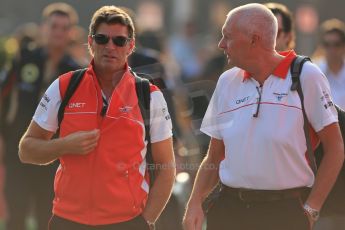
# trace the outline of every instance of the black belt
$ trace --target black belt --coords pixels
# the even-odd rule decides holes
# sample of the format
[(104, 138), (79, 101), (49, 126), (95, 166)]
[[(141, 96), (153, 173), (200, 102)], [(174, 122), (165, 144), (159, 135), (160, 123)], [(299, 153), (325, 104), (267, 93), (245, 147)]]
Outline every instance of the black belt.
[(310, 188), (306, 187), (295, 188), (282, 190), (257, 190), (238, 188), (233, 188), (222, 185), (221, 193), (237, 198), (242, 201), (245, 202), (267, 202), (296, 198), (300, 198), (304, 201), (308, 195), (310, 191)]

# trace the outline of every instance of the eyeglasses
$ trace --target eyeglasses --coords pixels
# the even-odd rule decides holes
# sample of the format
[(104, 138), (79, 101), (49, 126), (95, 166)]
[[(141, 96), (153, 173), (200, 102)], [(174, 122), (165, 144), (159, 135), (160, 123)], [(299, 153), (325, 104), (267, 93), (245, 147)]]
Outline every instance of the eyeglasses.
[(253, 117), (257, 118), (259, 113), (261, 101), (262, 91), (262, 86), (258, 87), (256, 87), (257, 93), (258, 91), (259, 98), (257, 98), (257, 106), (255, 114), (253, 114)]
[[(111, 37), (113, 44), (119, 47), (124, 47), (131, 39), (124, 36), (113, 36), (115, 37)], [(104, 45), (108, 43), (110, 39), (111, 38), (107, 35), (101, 34), (96, 34), (92, 35), (92, 37), (95, 41), (96, 43), (100, 45)]]
[(334, 47), (335, 48), (339, 48), (345, 45), (345, 43), (341, 41), (332, 41), (334, 42), (328, 41), (323, 41), (322, 43), (323, 47), (328, 48)]

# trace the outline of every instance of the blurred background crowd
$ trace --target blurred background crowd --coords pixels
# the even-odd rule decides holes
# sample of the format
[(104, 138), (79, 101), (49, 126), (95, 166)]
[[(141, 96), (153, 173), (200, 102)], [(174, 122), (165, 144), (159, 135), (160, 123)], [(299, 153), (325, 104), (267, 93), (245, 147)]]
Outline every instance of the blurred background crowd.
[[(16, 75), (24, 79), (24, 83), (18, 87), (26, 87), (25, 82), (33, 82), (38, 77), (40, 68), (39, 64), (20, 66), (20, 73), (15, 73), (18, 61), (39, 47), (43, 47), (43, 54), (39, 53), (34, 58), (38, 64), (42, 60), (46, 61), (45, 75), (50, 76), (88, 65), (90, 58), (87, 47), (88, 26), (93, 12), (102, 5), (116, 5), (126, 7), (134, 19), (137, 32), (136, 51), (129, 61), (130, 66), (139, 72), (149, 73), (165, 95), (173, 119), (177, 165), (178, 172), (173, 196), (165, 212), (160, 219), (161, 229), (177, 229), (176, 224), (172, 225), (168, 221), (180, 222), (186, 200), (189, 195), (194, 177), (202, 158), (206, 152), (209, 139), (199, 131), (200, 124), (220, 74), (227, 68), (226, 57), (216, 46), (221, 37), (221, 29), (227, 13), (232, 8), (251, 1), (223, 0), (110, 0), (95, 1), (89, 0), (69, 0), (63, 1), (72, 6), (72, 20), (65, 25), (46, 18), (43, 11), (47, 5), (55, 2), (48, 0), (27, 0), (22, 3), (18, 1), (2, 0), (0, 6), (0, 99), (2, 119), (1, 131), (2, 135), (10, 133), (14, 136), (11, 145), (16, 145), (18, 138), (26, 127), (18, 123), (28, 124), (24, 117), (30, 119), (36, 107), (18, 96), (17, 88), (13, 87), (14, 81), (10, 76)], [(287, 6), (293, 14), (295, 34), (295, 50), (300, 54), (310, 56), (330, 78), (331, 87), (337, 92), (334, 96), (336, 102), (345, 108), (345, 39), (343, 22), (345, 18), (345, 2), (340, 0), (287, 0), (278, 2)], [(18, 204), (27, 203), (22, 211), (29, 230), (39, 229), (40, 222), (36, 216), (39, 204), (44, 202), (45, 197), (39, 194), (42, 189), (52, 190), (52, 184), (41, 179), (28, 186), (38, 188), (29, 190), (17, 184), (25, 184), (29, 177), (37, 177), (43, 173), (38, 171), (25, 177), (17, 174), (23, 174), (17, 155), (8, 156), (10, 147), (0, 144), (0, 230), (5, 229), (4, 222), (8, 215), (8, 207), (4, 194), (5, 179), (11, 182), (12, 190), (8, 191), (12, 194), (18, 193), (23, 200), (17, 200)], [(340, 33), (325, 33), (328, 27), (322, 22), (334, 18), (332, 25), (338, 25)], [(43, 85), (37, 95), (40, 96), (50, 82), (43, 80)], [(50, 173), (44, 173), (49, 181), (53, 181), (54, 164)], [(166, 218), (173, 213), (176, 218)], [(46, 214), (50, 215), (49, 209)]]

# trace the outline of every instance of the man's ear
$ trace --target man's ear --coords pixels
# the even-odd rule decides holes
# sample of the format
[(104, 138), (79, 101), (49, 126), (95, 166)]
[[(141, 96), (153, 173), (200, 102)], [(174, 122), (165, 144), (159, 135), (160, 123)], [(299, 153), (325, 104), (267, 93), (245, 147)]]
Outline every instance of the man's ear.
[(261, 38), (258, 34), (253, 34), (251, 38), (251, 45), (254, 46), (255, 46), (260, 42)]
[(89, 34), (88, 37), (88, 48), (91, 54), (92, 56), (93, 54), (93, 46), (92, 48), (93, 39)]
[(134, 52), (135, 48), (135, 39), (134, 38), (130, 40), (129, 46), (129, 50), (128, 55), (132, 54)]

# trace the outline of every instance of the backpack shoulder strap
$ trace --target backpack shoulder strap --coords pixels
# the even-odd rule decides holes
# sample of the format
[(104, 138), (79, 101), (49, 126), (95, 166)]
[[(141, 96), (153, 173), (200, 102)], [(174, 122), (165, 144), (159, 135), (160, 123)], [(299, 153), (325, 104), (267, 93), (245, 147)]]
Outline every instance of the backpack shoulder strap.
[(317, 167), (314, 152), (312, 148), (311, 140), (310, 137), (309, 122), (306, 113), (304, 103), (304, 97), (302, 89), (300, 82), (300, 76), (302, 69), (303, 66), (306, 61), (311, 61), (309, 57), (297, 55), (293, 62), (292, 62), (290, 70), (291, 71), (292, 81), (291, 90), (294, 91), (298, 90), (297, 91), (301, 101), (301, 104), (304, 121), (304, 127), (303, 125), (307, 148), (307, 154), (310, 166), (315, 176), (317, 172)]
[(135, 79), (135, 83), (137, 96), (138, 98), (138, 102), (143, 119), (145, 126), (145, 140), (147, 141), (147, 145), (146, 160), (148, 166), (148, 170), (150, 179), (150, 187), (152, 187), (155, 177), (154, 167), (154, 163), (151, 149), (150, 128), (150, 98), (151, 100), (150, 91), (150, 82), (145, 78), (139, 77), (138, 74), (132, 71), (133, 76), (134, 75)]
[[(145, 125), (145, 127), (150, 125), (150, 84), (149, 80), (139, 76), (138, 75), (137, 73), (132, 72), (135, 78), (136, 91), (140, 108), (143, 118)], [(148, 134), (150, 133), (146, 133), (146, 135)]]
[(87, 69), (85, 68), (83, 69), (81, 69), (74, 71), (71, 77), (65, 93), (62, 99), (61, 104), (58, 111), (58, 126), (59, 128), (62, 121), (64, 116), (64, 112), (65, 108), (68, 103), (70, 99), (73, 95), (78, 86), (82, 79)]
[[(290, 67), (291, 74), (292, 78), (292, 82), (291, 89), (292, 91), (297, 90), (298, 90), (298, 85), (300, 85), (300, 81), (299, 78), (302, 70), (303, 64), (307, 61), (311, 61), (311, 59), (309, 57), (300, 55), (297, 55), (295, 59), (293, 61)], [(303, 96), (303, 91), (302, 94)]]

